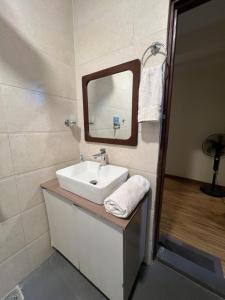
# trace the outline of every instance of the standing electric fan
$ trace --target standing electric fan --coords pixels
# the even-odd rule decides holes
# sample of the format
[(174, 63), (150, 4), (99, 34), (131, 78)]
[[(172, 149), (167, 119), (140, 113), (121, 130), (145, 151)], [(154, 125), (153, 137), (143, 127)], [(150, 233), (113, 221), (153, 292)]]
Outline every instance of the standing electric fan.
[(209, 156), (213, 157), (214, 158), (213, 171), (214, 171), (212, 183), (210, 184), (206, 184), (200, 187), (201, 191), (209, 195), (216, 197), (225, 197), (225, 189), (221, 187), (216, 184), (220, 161), (220, 157), (225, 156), (225, 134), (214, 134), (212, 135), (211, 135), (203, 142), (202, 147), (203, 152)]

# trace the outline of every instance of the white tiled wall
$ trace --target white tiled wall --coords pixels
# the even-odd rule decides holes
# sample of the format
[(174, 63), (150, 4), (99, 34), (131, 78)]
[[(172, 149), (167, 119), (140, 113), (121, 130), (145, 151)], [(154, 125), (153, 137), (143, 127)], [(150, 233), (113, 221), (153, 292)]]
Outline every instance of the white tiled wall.
[(15, 1), (1, 0), (0, 5), (0, 147), (0, 298), (48, 257), (51, 253), (46, 212), (45, 206), (39, 184), (55, 177), (56, 169), (79, 159), (79, 142), (75, 135), (64, 124), (64, 120), (71, 115), (76, 115), (74, 52), (72, 0), (31, 0)]
[[(154, 207), (156, 179), (156, 172), (158, 156), (160, 127), (156, 124), (144, 124), (139, 127), (138, 147), (131, 147), (92, 143), (88, 143), (84, 140), (83, 113), (81, 78), (84, 75), (134, 59), (141, 58), (144, 51), (153, 41), (166, 42), (168, 10), (169, 4), (169, 0), (105, 0), (101, 1), (97, 0), (73, 0), (75, 21), (74, 27), (75, 35), (76, 86), (76, 93), (78, 101), (78, 121), (81, 128), (81, 135), (80, 150), (84, 157), (88, 159), (103, 146), (107, 149), (110, 163), (123, 166), (128, 167), (130, 174), (142, 174), (152, 182), (152, 204), (150, 208), (150, 217), (154, 212)], [(146, 261), (150, 262), (151, 258), (152, 240), (152, 217), (149, 226), (148, 248)], [(152, 58), (150, 64), (156, 64), (164, 58), (159, 56), (156, 58)]]

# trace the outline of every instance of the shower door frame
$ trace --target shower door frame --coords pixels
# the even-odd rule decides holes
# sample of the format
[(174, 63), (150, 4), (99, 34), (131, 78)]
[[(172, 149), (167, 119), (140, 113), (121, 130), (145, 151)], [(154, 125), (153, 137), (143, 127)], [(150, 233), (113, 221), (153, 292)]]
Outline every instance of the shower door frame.
[(174, 62), (175, 56), (176, 38), (177, 18), (180, 13), (187, 11), (204, 3), (211, 1), (212, 0), (171, 0), (170, 3), (168, 23), (167, 42), (167, 58), (166, 79), (164, 89), (163, 114), (161, 129), (161, 136), (160, 141), (158, 166), (157, 175), (156, 200), (154, 220), (154, 228), (153, 239), (154, 243), (153, 248), (153, 259), (155, 259), (158, 251), (158, 247), (160, 227), (161, 211), (162, 207), (163, 193), (164, 181), (168, 140), (170, 117), (171, 106), (172, 96), (173, 82)]
[(201, 280), (199, 276), (195, 277), (189, 274), (189, 266), (186, 265), (186, 269), (177, 269), (177, 256), (173, 261), (171, 265), (165, 256), (165, 252), (159, 244), (160, 232), (160, 224), (162, 205), (166, 160), (168, 141), (170, 117), (171, 105), (172, 99), (173, 79), (175, 55), (176, 41), (176, 35), (178, 14), (182, 13), (212, 0), (170, 0), (170, 4), (168, 24), (167, 41), (167, 64), (164, 89), (163, 110), (163, 115), (161, 127), (161, 132), (160, 145), (157, 175), (156, 200), (155, 208), (153, 242), (154, 240), (153, 251), (153, 259), (156, 259), (158, 254), (158, 259), (164, 258), (162, 262), (174, 269), (205, 287), (223, 298), (225, 294), (224, 282), (220, 281), (218, 282), (216, 278), (210, 278), (207, 283)]
[[(165, 252), (160, 254), (161, 250), (164, 251), (162, 247), (159, 246), (159, 240), (161, 212), (162, 206), (165, 171), (168, 140), (170, 118), (171, 104), (172, 100), (173, 78), (175, 54), (176, 42), (177, 16), (181, 13), (212, 0), (170, 0), (170, 6), (168, 23), (167, 44), (167, 58), (166, 79), (164, 88), (163, 115), (161, 128), (161, 132), (159, 156), (157, 175), (156, 200), (156, 203), (154, 219), (154, 228), (153, 239), (154, 243), (153, 248), (153, 259), (156, 259), (158, 254), (158, 259), (165, 258)], [(167, 265), (200, 284), (223, 298), (225, 294), (224, 289), (224, 282), (218, 282), (216, 278), (210, 278), (207, 284), (198, 278), (191, 276), (184, 270), (177, 269), (177, 257), (173, 262), (168, 264), (168, 260), (163, 259), (163, 263), (167, 264)], [(189, 266), (185, 269), (189, 271)], [(216, 288), (213, 288), (215, 284)]]

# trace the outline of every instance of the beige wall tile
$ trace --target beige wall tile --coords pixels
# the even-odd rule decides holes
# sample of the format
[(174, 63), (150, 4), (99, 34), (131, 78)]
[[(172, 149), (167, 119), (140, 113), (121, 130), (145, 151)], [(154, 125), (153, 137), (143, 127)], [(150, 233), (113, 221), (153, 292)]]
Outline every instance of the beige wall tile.
[(17, 191), (16, 182), (14, 176), (3, 180), (0, 180), (0, 223), (11, 217), (16, 215), (20, 212), (19, 203), (17, 195)]
[(12, 175), (13, 173), (13, 169), (11, 157), (9, 140), (8, 135), (4, 134), (0, 134), (0, 173), (0, 178), (6, 177)]
[(11, 132), (23, 132), (28, 131), (32, 132), (39, 131), (57, 131), (70, 130), (64, 123), (65, 119), (73, 115), (75, 118), (76, 114), (76, 104), (74, 101), (68, 100), (54, 96), (50, 96), (42, 93), (35, 92), (20, 88), (8, 87), (2, 87), (2, 100), (4, 104), (4, 108), (7, 121), (8, 125), (8, 130)]
[(85, 1), (81, 0), (75, 0), (74, 3), (74, 8), (75, 24), (75, 28), (79, 28), (91, 23), (92, 21), (96, 19), (103, 14), (119, 4), (122, 1), (118, 0), (101, 0), (101, 2), (98, 0)]
[(22, 249), (22, 250), (18, 252), (7, 260), (0, 264), (0, 297), (2, 297), (8, 293), (11, 289), (15, 287), (15, 285), (26, 277), (29, 273), (31, 269), (30, 268), (27, 250), (26, 249)]
[(10, 256), (14, 254), (25, 246), (24, 236), (21, 217), (22, 216), (18, 215), (5, 221), (5, 222), (0, 223), (0, 262), (1, 262)]
[(5, 25), (1, 26), (1, 20), (0, 23), (0, 39), (5, 41), (0, 46), (0, 79), (1, 83), (9, 85), (21, 87), (54, 95), (60, 96), (72, 99), (75, 99), (75, 74), (74, 67), (65, 64), (37, 49), (32, 47), (24, 41), (22, 37), (17, 35), (12, 29), (8, 30), (8, 28), (4, 31)]
[(7, 130), (7, 125), (5, 112), (3, 103), (2, 98), (2, 89), (0, 85), (0, 133), (5, 133), (9, 130)]
[(16, 180), (18, 192), (18, 195), (20, 206), (21, 211), (23, 211), (31, 208), (43, 202), (44, 200), (42, 192), (40, 186), (40, 184), (56, 177), (55, 172), (55, 167), (51, 167), (49, 168), (42, 169), (17, 176), (16, 175)]
[(81, 132), (83, 135), (84, 131), (84, 121), (83, 106), (83, 100), (81, 97), (81, 100), (77, 101), (77, 119), (78, 125), (81, 129)]
[[(133, 0), (126, 0), (118, 2), (116, 6), (109, 4), (108, 9), (105, 9), (103, 13), (100, 15), (97, 9), (91, 12), (93, 13), (96, 11), (96, 16), (92, 16), (91, 21), (86, 24), (83, 23), (83, 26), (78, 27), (78, 30), (75, 29), (75, 36), (76, 40), (75, 44), (76, 56), (76, 60), (78, 64), (83, 63), (89, 61), (94, 58), (102, 56), (123, 47), (127, 47), (131, 41), (133, 36)], [(98, 2), (98, 9), (100, 6)]]
[(55, 166), (56, 170), (56, 171), (67, 167), (77, 163), (80, 162), (80, 158), (78, 159), (66, 162), (64, 162), (60, 164), (58, 164)]
[(121, 146), (117, 146), (104, 144), (97, 144), (87, 143), (82, 141), (80, 145), (80, 152), (84, 155), (86, 159), (92, 159), (92, 155), (97, 152), (98, 152), (100, 148), (105, 147), (108, 154), (110, 164), (120, 165), (125, 167), (137, 169), (142, 170), (148, 172), (155, 173), (157, 168), (158, 152), (159, 144), (158, 144), (156, 135), (153, 130), (152, 132), (149, 132), (150, 136), (148, 140), (144, 141), (139, 134), (138, 147)]
[(33, 47), (39, 48), (56, 58), (67, 64), (74, 64), (73, 39), (73, 18), (71, 1), (67, 0), (63, 1), (59, 0), (50, 1), (48, 0), (40, 1), (36, 0), (30, 1), (31, 0), (13, 1), (2, 0), (0, 3), (0, 15), (4, 22), (6, 24), (15, 32), (23, 38), (25, 42)]
[(31, 269), (33, 270), (36, 268), (48, 258), (53, 252), (54, 251), (52, 247), (51, 249), (50, 241), (49, 232), (46, 233), (37, 239), (27, 246), (27, 250), (28, 252)]
[(75, 71), (73, 66), (69, 66), (62, 63), (49, 56), (45, 55), (42, 55), (44, 63), (44, 71), (42, 74), (40, 71), (40, 80), (44, 83), (41, 83), (40, 88), (37, 89), (42, 92), (46, 92), (50, 94), (64, 97), (72, 99), (75, 99), (75, 84), (74, 86), (75, 78)]
[(56, 164), (72, 160), (79, 159), (79, 147), (78, 143), (74, 137), (70, 132), (66, 132), (62, 133), (47, 133), (25, 134), (16, 134), (10, 136), (13, 160), (16, 174), (21, 173), (50, 166)]
[(44, 203), (41, 204), (33, 208), (22, 213), (23, 229), (24, 229), (25, 239), (26, 244), (28, 244), (48, 231), (48, 223), (45, 205)]
[[(39, 184), (54, 177), (56, 169), (68, 163), (71, 164), (79, 159), (79, 132), (78, 128), (71, 130), (64, 126), (65, 119), (76, 114), (74, 52), (72, 0), (56, 0), (52, 1), (46, 0), (40, 1), (36, 0), (12, 1), (3, 0), (0, 4), (0, 39), (5, 42), (0, 44), (0, 169), (0, 298), (11, 289), (50, 254), (47, 217)], [(24, 173), (24, 172), (37, 171), (24, 174)], [(25, 249), (26, 243), (30, 245)], [(10, 132), (10, 137), (6, 134)]]
[(135, 40), (139, 40), (147, 37), (153, 33), (167, 28), (168, 13), (169, 5), (169, 0), (148, 0), (150, 1), (145, 0), (135, 1), (134, 27), (134, 32)]

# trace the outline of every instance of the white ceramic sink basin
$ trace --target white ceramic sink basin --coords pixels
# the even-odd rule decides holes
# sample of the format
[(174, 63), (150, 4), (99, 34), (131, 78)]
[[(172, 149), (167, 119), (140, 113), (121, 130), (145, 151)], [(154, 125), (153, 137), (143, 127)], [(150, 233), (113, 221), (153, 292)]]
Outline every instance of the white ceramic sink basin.
[(109, 195), (124, 182), (126, 181), (128, 175), (128, 171), (126, 168), (114, 166), (112, 165), (100, 166), (100, 163), (91, 161), (85, 161), (57, 171), (56, 173), (59, 183), (60, 187), (71, 192), (89, 200), (98, 204), (103, 204), (104, 199)]

